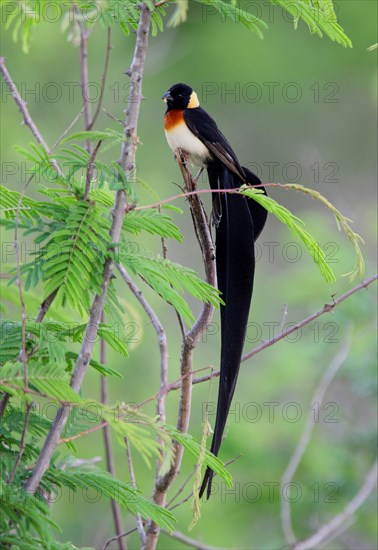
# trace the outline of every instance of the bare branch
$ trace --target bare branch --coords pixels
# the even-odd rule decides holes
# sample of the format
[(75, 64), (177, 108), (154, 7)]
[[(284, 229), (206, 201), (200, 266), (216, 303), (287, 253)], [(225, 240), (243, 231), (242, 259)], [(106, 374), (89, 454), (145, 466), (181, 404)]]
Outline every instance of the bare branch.
[(58, 138), (50, 150), (50, 155), (53, 151), (67, 135), (80, 118), (82, 115), (84, 111), (84, 106), (80, 111), (74, 118), (68, 126)]
[(24, 423), (21, 437), (19, 449), (17, 457), (11, 473), (7, 482), (8, 485), (12, 484), (18, 467), (21, 461), (25, 448), (25, 442), (27, 429), (28, 427), (29, 419), (32, 407), (32, 403), (28, 402), (26, 408)]
[[(24, 122), (30, 129), (37, 141), (43, 148), (48, 156), (50, 150), (48, 146), (34, 122), (31, 117), (27, 107), (27, 103), (22, 98), (6, 67), (4, 57), (0, 57), (0, 70), (9, 90), (21, 113), (23, 117)], [(61, 170), (55, 159), (51, 158), (50, 162), (52, 166), (59, 175), (62, 175)]]
[[(130, 481), (133, 487), (137, 488), (136, 480), (135, 475), (130, 445), (128, 439), (124, 438), (126, 446), (126, 450), (127, 460), (129, 471), (130, 477)], [(145, 542), (146, 538), (146, 534), (144, 528), (142, 516), (138, 512), (137, 517), (137, 529), (141, 540), (142, 546)], [(122, 540), (120, 537), (120, 542)]]
[[(333, 311), (335, 307), (355, 293), (367, 287), (378, 279), (378, 274), (375, 275), (365, 280), (355, 287), (351, 289), (337, 299), (335, 299), (316, 312), (277, 336), (261, 344), (249, 352), (243, 355), (242, 362), (246, 361), (255, 355), (270, 347), (294, 332), (302, 328), (322, 315)], [(220, 375), (220, 371), (218, 370), (212, 372), (212, 374), (196, 378), (193, 379), (193, 385), (207, 381)], [(169, 391), (180, 389), (179, 381), (173, 385), (169, 385)]]
[(157, 335), (160, 353), (160, 391), (157, 397), (157, 413), (162, 422), (166, 422), (165, 407), (165, 402), (166, 394), (165, 389), (167, 385), (168, 367), (168, 353), (166, 333), (157, 315), (144, 296), (142, 292), (131, 278), (122, 264), (116, 264), (120, 274), (145, 311), (153, 326)]
[[(89, 88), (88, 65), (88, 39), (90, 34), (88, 30), (85, 29), (82, 21), (81, 21), (79, 17), (77, 21), (80, 29), (80, 83), (81, 87), (84, 112), (85, 130), (89, 130), (92, 124), (91, 111), (91, 105), (89, 99)], [(79, 9), (74, 0), (73, 1), (73, 11), (76, 16), (79, 12)], [(89, 140), (87, 140), (87, 150), (91, 152), (91, 145)]]
[[(316, 421), (313, 411), (309, 410), (306, 422), (301, 436), (281, 480), (281, 486), (287, 487), (290, 494), (290, 484), (292, 480), (309, 443)], [(316, 389), (312, 398), (311, 403), (317, 403), (321, 406), (325, 397), (326, 393), (336, 374), (345, 361), (348, 355), (350, 344), (349, 338), (342, 346), (332, 361), (322, 377)], [(288, 494), (288, 498), (281, 498), (281, 521), (286, 540), (290, 545), (294, 544), (297, 539), (294, 533), (292, 525), (291, 514), (290, 497)]]
[(111, 44), (111, 27), (108, 27), (107, 32), (107, 42), (105, 58), (104, 68), (101, 80), (101, 88), (100, 97), (94, 114), (92, 120), (87, 129), (87, 130), (91, 130), (96, 122), (101, 110), (103, 102), (105, 92), (106, 80), (108, 72), (109, 67), (110, 53), (112, 47)]
[(222, 548), (218, 548), (211, 546), (206, 545), (196, 540), (189, 537), (178, 531), (174, 531), (170, 533), (164, 529), (162, 530), (166, 535), (183, 543), (197, 550), (222, 550)]
[(313, 550), (319, 547), (326, 540), (331, 540), (332, 533), (339, 532), (340, 527), (351, 519), (355, 513), (368, 498), (377, 485), (377, 469), (378, 463), (376, 461), (367, 475), (361, 488), (340, 514), (336, 515), (332, 520), (323, 526), (315, 533), (307, 539), (298, 542), (292, 546), (292, 550)]
[[(112, 448), (110, 428), (107, 422), (103, 428), (103, 435), (107, 468), (112, 477), (116, 477), (116, 473), (114, 456)], [(114, 499), (111, 499), (111, 506), (116, 535), (121, 535), (124, 530), (122, 524), (122, 518), (119, 505)], [(100, 375), (101, 393), (101, 403), (108, 404), (108, 382), (106, 377)], [(105, 340), (101, 338), (100, 343), (100, 362), (105, 366), (107, 362), (107, 348)], [(121, 537), (119, 543), (119, 550), (126, 550), (127, 547)], [(101, 317), (101, 322), (105, 323), (106, 321), (104, 312)]]
[(90, 157), (87, 168), (86, 178), (86, 182), (84, 196), (84, 200), (88, 200), (91, 188), (91, 183), (95, 166), (95, 160), (102, 143), (101, 139), (97, 144)]
[[(133, 89), (129, 94), (124, 137), (120, 157), (118, 161), (121, 168), (127, 173), (135, 166), (135, 156), (137, 145), (137, 125), (142, 97), (141, 92), (141, 86), (148, 42), (151, 14), (147, 4), (143, 2), (140, 8), (140, 18), (136, 35), (136, 44), (130, 72), (132, 81), (138, 83), (138, 91), (136, 95)], [(93, 301), (87, 326), (78, 358), (71, 381), (72, 388), (76, 391), (80, 389), (91, 358), (106, 297), (112, 274), (113, 260), (109, 257), (105, 263), (103, 274), (103, 282), (100, 294), (96, 295)], [(68, 418), (70, 407), (62, 407), (58, 412), (39, 456), (32, 474), (25, 486), (26, 491), (32, 494), (36, 491), (43, 476), (50, 463), (51, 457), (59, 441), (60, 436)], [(127, 200), (125, 191), (121, 188), (116, 194), (113, 215), (113, 220), (110, 234), (111, 242), (115, 243), (119, 242), (123, 222), (126, 212)]]

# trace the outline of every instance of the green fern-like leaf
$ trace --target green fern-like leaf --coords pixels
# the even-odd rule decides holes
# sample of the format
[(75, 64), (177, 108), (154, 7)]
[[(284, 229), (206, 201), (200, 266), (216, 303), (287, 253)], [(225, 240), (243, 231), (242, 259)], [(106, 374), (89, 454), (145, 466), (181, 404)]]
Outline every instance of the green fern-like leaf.
[(147, 519), (151, 518), (156, 524), (170, 531), (173, 531), (175, 518), (170, 511), (164, 508), (160, 507), (143, 497), (140, 491), (136, 489), (131, 485), (114, 478), (107, 472), (96, 470), (92, 470), (81, 468), (73, 468), (62, 470), (55, 469), (54, 472), (51, 467), (45, 474), (46, 479), (55, 484), (66, 485), (75, 490), (79, 488), (86, 490), (90, 488), (96, 491), (98, 495), (103, 496), (114, 500), (127, 509), (134, 515), (140, 514), (143, 518)]
[(98, 291), (101, 285), (102, 267), (106, 257), (106, 242), (108, 241), (109, 221), (104, 215), (103, 211), (95, 206), (84, 201), (78, 201), (76, 205), (72, 208), (63, 229), (56, 231), (46, 245), (45, 251), (42, 255), (45, 284), (45, 297), (59, 288), (58, 297), (64, 305), (67, 299), (73, 308), (77, 309), (82, 313), (88, 311), (90, 304), (90, 298), (93, 291)]
[(210, 6), (219, 12), (223, 20), (229, 19), (237, 23), (243, 24), (247, 29), (256, 33), (261, 38), (263, 38), (263, 34), (261, 29), (267, 29), (268, 25), (262, 20), (251, 13), (239, 7), (234, 3), (221, 0), (195, 0), (199, 3)]
[(325, 34), (332, 40), (345, 47), (352, 47), (352, 43), (341, 27), (338, 23), (332, 0), (272, 0), (273, 3), (279, 5), (283, 8), (293, 17), (293, 21), (295, 29), (301, 19), (308, 27), (312, 34), (316, 34), (321, 37)]
[(218, 290), (213, 287), (199, 278), (194, 270), (169, 261), (159, 257), (152, 257), (138, 253), (135, 254), (132, 248), (123, 247), (118, 255), (122, 260), (130, 271), (141, 276), (161, 297), (173, 306), (189, 325), (194, 321), (194, 317), (188, 305), (179, 293), (186, 291), (193, 296), (203, 302), (212, 304), (217, 308), (222, 301)]
[[(194, 439), (190, 434), (181, 432), (171, 426), (166, 426), (166, 428), (173, 438), (177, 440), (196, 460), (199, 460), (202, 452), (201, 445), (197, 442)], [(232, 485), (232, 477), (219, 458), (215, 456), (209, 451), (205, 450), (203, 461), (203, 465), (207, 467), (208, 466), (225, 481), (225, 482), (230, 488)]]
[(246, 186), (241, 186), (240, 192), (259, 203), (269, 212), (273, 214), (283, 223), (288, 227), (294, 236), (302, 241), (313, 260), (317, 264), (322, 275), (328, 283), (336, 280), (335, 275), (327, 263), (325, 258), (325, 254), (313, 237), (304, 229), (305, 223), (294, 215), (286, 208), (278, 203), (273, 199), (264, 195), (262, 190)]
[(4, 215), (6, 219), (15, 219), (18, 210), (20, 219), (22, 220), (26, 218), (30, 220), (40, 220), (40, 215), (38, 207), (38, 202), (25, 196), (21, 197), (20, 193), (11, 190), (0, 184), (0, 214)]
[(167, 238), (173, 238), (181, 242), (183, 238), (179, 228), (172, 222), (172, 218), (169, 216), (161, 213), (156, 209), (151, 209), (147, 210), (133, 210), (129, 212), (125, 218), (123, 226), (126, 231), (133, 233), (137, 235), (143, 230), (152, 235), (158, 235)]
[[(28, 379), (29, 387), (33, 388), (38, 392), (52, 399), (55, 399), (61, 402), (74, 403), (79, 403), (81, 399), (72, 389), (69, 384), (68, 374), (63, 370), (54, 365), (39, 365), (31, 361), (28, 365)], [(23, 395), (24, 381), (22, 362), (8, 362), (3, 365), (0, 371), (0, 386), (1, 390), (12, 395)]]

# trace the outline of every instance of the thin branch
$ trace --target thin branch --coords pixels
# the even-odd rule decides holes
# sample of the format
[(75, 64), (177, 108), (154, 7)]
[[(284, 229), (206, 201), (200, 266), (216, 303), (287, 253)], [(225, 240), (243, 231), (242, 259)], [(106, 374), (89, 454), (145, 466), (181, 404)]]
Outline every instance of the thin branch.
[[(106, 458), (107, 470), (114, 479), (116, 476), (115, 463), (111, 440), (110, 426), (106, 423), (103, 428), (103, 436)], [(120, 535), (124, 531), (122, 523), (122, 518), (119, 504), (113, 499), (111, 499), (111, 506), (116, 535)], [(104, 405), (108, 405), (108, 379), (100, 374), (101, 394), (101, 401)], [(105, 340), (101, 338), (100, 343), (100, 360), (101, 364), (106, 365), (107, 361), (107, 348)], [(127, 546), (122, 539), (120, 539), (119, 550), (126, 550)], [(106, 322), (105, 314), (103, 313), (101, 317), (101, 322), (104, 323)]]
[(165, 405), (165, 400), (166, 394), (165, 389), (167, 385), (168, 367), (168, 358), (167, 337), (163, 326), (155, 312), (144, 296), (142, 292), (136, 284), (131, 278), (125, 268), (121, 263), (116, 265), (121, 276), (137, 299), (145, 311), (153, 326), (157, 335), (160, 354), (160, 391), (157, 395), (157, 413), (161, 422), (166, 422)]
[[(312, 433), (316, 423), (316, 418), (311, 409), (309, 411), (306, 422), (301, 436), (284, 473), (281, 480), (281, 486), (287, 487), (290, 493), (290, 484), (296, 472), (310, 441)], [(328, 389), (339, 369), (345, 361), (348, 355), (350, 343), (348, 338), (332, 361), (322, 377), (316, 389), (312, 398), (311, 403), (317, 403), (320, 407), (322, 404)], [(288, 498), (281, 498), (281, 521), (286, 540), (291, 545), (295, 543), (297, 539), (293, 530), (291, 515), (290, 495)]]
[(42, 303), (40, 307), (37, 315), (35, 321), (38, 323), (42, 322), (47, 312), (55, 298), (59, 290), (59, 288), (58, 288), (51, 293), (50, 293)]
[[(137, 145), (137, 125), (142, 97), (141, 90), (151, 17), (151, 13), (147, 4), (143, 2), (140, 8), (140, 18), (136, 35), (136, 44), (130, 72), (131, 80), (138, 83), (138, 91), (130, 90), (126, 115), (124, 138), (118, 163), (127, 174), (135, 165), (135, 156)], [(105, 301), (113, 270), (113, 260), (109, 257), (105, 263), (103, 274), (103, 282), (100, 294), (96, 295), (93, 301), (87, 326), (78, 358), (71, 381), (72, 388), (76, 391), (80, 390), (92, 354)], [(51, 457), (58, 443), (61, 434), (69, 415), (70, 407), (62, 407), (58, 412), (36, 463), (32, 474), (25, 486), (26, 491), (32, 494), (35, 493), (45, 472), (49, 465)], [(127, 199), (125, 191), (121, 189), (116, 193), (110, 237), (112, 243), (119, 243), (124, 218), (126, 213)]]
[[(84, 27), (82, 22), (78, 17), (77, 21), (80, 29), (80, 83), (81, 87), (84, 112), (85, 130), (89, 130), (92, 124), (91, 111), (91, 105), (89, 99), (89, 88), (88, 65), (88, 40), (90, 33)], [(73, 1), (73, 11), (76, 16), (79, 13), (79, 9), (74, 0)], [(90, 140), (87, 140), (86, 148), (91, 153), (91, 147)]]
[(95, 166), (95, 160), (102, 143), (101, 139), (97, 144), (90, 157), (87, 168), (86, 178), (86, 182), (84, 196), (84, 200), (89, 200), (89, 196), (91, 188), (91, 183), (93, 178), (93, 174)]
[(191, 473), (187, 476), (187, 477), (174, 496), (167, 502), (166, 506), (169, 510), (171, 508), (170, 507), (173, 503), (182, 493), (194, 475), (196, 471), (196, 466), (194, 466)]
[[(22, 98), (6, 67), (4, 57), (0, 57), (0, 70), (8, 88), (22, 115), (24, 122), (30, 129), (37, 141), (42, 147), (48, 156), (50, 150), (48, 146), (34, 122), (31, 117), (27, 107), (27, 103)], [(59, 175), (62, 175), (62, 171), (54, 158), (50, 158), (50, 162), (52, 166)]]
[(109, 423), (107, 421), (103, 421), (102, 423), (89, 429), (79, 433), (67, 438), (60, 438), (58, 442), (58, 444), (70, 442), (75, 440), (83, 436), (85, 436), (104, 428), (104, 427), (108, 426)]
[[(127, 438), (125, 437), (126, 450), (127, 460), (130, 477), (130, 481), (133, 487), (137, 488), (134, 468), (132, 458), (131, 450), (129, 442)], [(138, 512), (137, 517), (137, 529), (141, 540), (142, 546), (145, 542), (146, 538), (146, 534), (144, 528), (142, 516)], [(120, 544), (122, 540), (120, 537)]]
[(218, 548), (211, 546), (206, 545), (196, 540), (189, 537), (178, 531), (169, 532), (164, 529), (162, 530), (166, 535), (183, 543), (197, 550), (223, 550), (223, 548)]
[(19, 197), (15, 218), (14, 244), (16, 260), (17, 278), (17, 285), (19, 290), (19, 294), (21, 309), (21, 349), (19, 357), (23, 364), (24, 385), (27, 390), (28, 387), (28, 371), (27, 362), (26, 339), (26, 322), (27, 318), (26, 309), (23, 292), (23, 287), (22, 282), (18, 238), (20, 208), (27, 185), (25, 188)]
[(120, 119), (109, 112), (104, 108), (103, 107), (103, 112), (110, 118), (116, 122), (124, 128), (125, 126), (125, 122)]
[(28, 402), (26, 408), (26, 412), (23, 427), (18, 454), (14, 465), (11, 473), (7, 482), (9, 486), (13, 481), (18, 467), (21, 461), (25, 448), (25, 444), (26, 434), (28, 426), (30, 414), (32, 409), (32, 403)]
[[(332, 303), (325, 304), (325, 306), (316, 312), (277, 336), (261, 344), (249, 352), (243, 355), (242, 362), (246, 361), (255, 355), (277, 343), (279, 341), (310, 323), (322, 315), (333, 311), (335, 307), (355, 293), (367, 287), (378, 279), (378, 274), (375, 275), (363, 281), (358, 285), (348, 291), (337, 299), (333, 299)], [(202, 383), (220, 375), (220, 371), (218, 369), (211, 374), (196, 378), (193, 379), (193, 384)], [(169, 391), (179, 389), (179, 383), (169, 386)]]
[(102, 550), (107, 550), (107, 549), (111, 543), (121, 539), (121, 538), (126, 537), (131, 534), (137, 531), (137, 528), (135, 527), (121, 534), (122, 535), (112, 537), (107, 540), (104, 544), (102, 548)]
[(54, 144), (51, 148), (49, 152), (50, 155), (53, 151), (67, 135), (80, 118), (82, 115), (84, 111), (84, 105), (78, 114), (77, 114), (68, 126), (58, 138)]
[[(182, 346), (180, 364), (181, 379), (180, 384), (180, 396), (177, 428), (180, 432), (187, 433), (189, 425), (192, 390), (192, 368), (193, 352), (202, 334), (210, 323), (214, 308), (211, 304), (204, 304), (198, 317), (192, 327), (185, 335)], [(188, 197), (197, 238), (199, 242), (203, 258), (207, 282), (212, 285), (216, 285), (215, 257), (214, 248), (206, 215), (200, 198), (196, 193)], [(183, 449), (177, 441), (173, 441), (173, 460), (169, 471), (161, 476), (157, 474), (153, 496), (154, 502), (161, 506), (165, 506), (167, 490), (177, 475), (182, 461)], [(190, 192), (196, 189), (196, 183), (191, 174), (185, 156), (181, 151), (176, 156), (185, 184), (185, 190)], [(159, 528), (153, 521), (149, 521), (147, 529), (147, 538), (144, 550), (155, 550), (159, 535)]]
[[(333, 310), (339, 304), (357, 292), (365, 288), (378, 279), (378, 274), (367, 279), (357, 286), (353, 288), (332, 303), (331, 304), (327, 304), (319, 311), (303, 320), (299, 323), (284, 333), (270, 340), (265, 342), (243, 356), (242, 361), (244, 361), (257, 354), (276, 343), (299, 328), (303, 327), (322, 315)], [(93, 427), (70, 438), (66, 439), (61, 439), (60, 442), (70, 441), (89, 434), (102, 428), (106, 424), (105, 422), (97, 426)], [(213, 378), (219, 376), (219, 371), (214, 371), (212, 375), (208, 375), (201, 377), (193, 378), (192, 382), (193, 385), (208, 381)], [(182, 377), (179, 379), (167, 385), (164, 391), (166, 393), (180, 389)], [(147, 403), (156, 399), (161, 392), (158, 393), (138, 404), (138, 408), (140, 408)], [(192, 371), (188, 374), (195, 374), (208, 368), (208, 367), (203, 368)]]
[(107, 42), (105, 58), (104, 68), (101, 80), (101, 88), (100, 97), (96, 109), (91, 122), (88, 126), (87, 130), (91, 131), (100, 113), (103, 102), (105, 92), (106, 82), (109, 67), (110, 53), (112, 47), (111, 44), (111, 27), (108, 27), (107, 32)]
[(330, 536), (335, 532), (338, 531), (343, 524), (351, 519), (355, 513), (368, 498), (377, 485), (377, 469), (378, 463), (376, 461), (368, 473), (362, 486), (357, 493), (340, 514), (336, 515), (331, 521), (321, 527), (318, 531), (308, 538), (298, 542), (292, 546), (292, 550), (313, 550), (321, 545), (326, 540), (330, 540)]
[[(186, 497), (177, 503), (172, 505), (168, 507), (168, 504), (167, 506), (170, 511), (180, 506), (188, 501), (193, 495), (193, 491), (191, 491)], [(225, 463), (224, 462), (224, 467), (226, 467), (232, 464), (238, 460), (243, 455), (239, 454), (234, 458)], [(196, 472), (196, 466), (193, 471), (190, 475), (185, 482), (184, 486), (186, 485)], [(181, 493), (183, 489), (177, 493), (177, 495), (169, 502), (173, 502)], [(214, 473), (214, 477), (218, 474)]]

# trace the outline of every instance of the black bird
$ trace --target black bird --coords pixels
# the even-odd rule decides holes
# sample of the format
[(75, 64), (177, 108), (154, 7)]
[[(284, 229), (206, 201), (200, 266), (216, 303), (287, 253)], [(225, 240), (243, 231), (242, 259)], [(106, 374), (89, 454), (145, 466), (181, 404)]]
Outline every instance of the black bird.
[[(227, 418), (235, 388), (241, 360), (252, 295), (255, 265), (254, 243), (264, 227), (267, 215), (267, 211), (255, 201), (239, 194), (221, 193), (213, 193), (213, 208), (212, 217), (216, 230), (216, 261), (218, 285), (225, 305), (221, 307), (221, 345), (220, 378), (215, 428), (210, 451), (215, 455), (218, 455)], [(191, 87), (181, 82), (172, 86), (162, 97), (168, 106), (165, 115), (165, 133), (170, 148), (175, 152), (180, 149), (187, 154), (191, 163), (207, 170), (211, 190), (224, 190), (237, 188), (244, 184), (256, 185), (261, 183), (260, 179), (247, 168), (241, 166), (235, 153), (211, 116), (200, 107), (198, 97)], [(207, 498), (210, 498), (213, 470), (207, 468), (200, 491), (200, 496), (207, 490)]]

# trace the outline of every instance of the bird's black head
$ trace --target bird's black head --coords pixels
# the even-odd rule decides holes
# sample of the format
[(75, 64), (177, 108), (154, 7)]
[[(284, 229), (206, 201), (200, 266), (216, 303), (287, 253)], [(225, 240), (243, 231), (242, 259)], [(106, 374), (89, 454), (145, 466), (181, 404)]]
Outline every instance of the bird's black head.
[(199, 107), (199, 101), (196, 92), (189, 86), (185, 84), (181, 83), (177, 83), (172, 86), (161, 98), (167, 103), (167, 111), (177, 109), (181, 110), (189, 108), (194, 108)]

